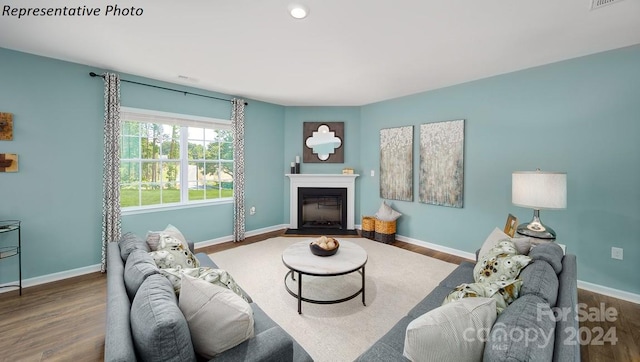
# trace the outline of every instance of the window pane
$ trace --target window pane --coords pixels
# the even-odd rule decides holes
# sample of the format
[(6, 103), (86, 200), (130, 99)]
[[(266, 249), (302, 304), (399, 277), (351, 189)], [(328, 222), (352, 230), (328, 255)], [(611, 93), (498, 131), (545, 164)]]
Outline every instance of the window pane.
[(135, 137), (129, 136), (123, 136), (121, 142), (121, 159), (136, 159), (140, 157), (140, 138), (136, 136)]
[(180, 127), (177, 125), (173, 125), (169, 126), (165, 125), (163, 129), (161, 148), (161, 153), (164, 157), (161, 158), (166, 159), (173, 159), (175, 160), (180, 158)]
[(140, 134), (140, 123), (137, 122), (125, 121), (122, 124), (121, 131), (122, 135), (133, 136), (139, 136)]
[(188, 147), (189, 159), (192, 160), (199, 160), (204, 159), (204, 142), (202, 141), (195, 141), (189, 140)]
[(220, 151), (221, 149), (220, 158), (222, 160), (233, 160), (233, 145), (234, 144), (225, 142), (220, 144)]
[(217, 142), (208, 142), (206, 146), (206, 151), (205, 158), (208, 160), (218, 160), (219, 158), (219, 143)]
[(205, 181), (203, 176), (204, 168), (204, 162), (190, 162), (188, 167), (189, 171), (188, 177), (189, 191), (189, 200), (204, 200), (205, 185), (206, 187)]
[(153, 205), (160, 204), (161, 195), (161, 191), (159, 183), (144, 182), (146, 183), (141, 183), (141, 205)]
[(180, 173), (180, 162), (163, 162), (163, 175), (162, 180), (172, 185), (173, 188), (177, 188), (177, 182), (179, 181)]
[(188, 136), (189, 140), (204, 140), (205, 129), (201, 128), (189, 127), (188, 130)]
[(132, 182), (130, 183), (125, 183), (121, 184), (120, 193), (120, 203), (121, 207), (140, 206), (140, 184), (136, 182)]
[(217, 140), (221, 142), (233, 142), (233, 135), (232, 130), (227, 130), (229, 129), (225, 130), (218, 130), (217, 133)]

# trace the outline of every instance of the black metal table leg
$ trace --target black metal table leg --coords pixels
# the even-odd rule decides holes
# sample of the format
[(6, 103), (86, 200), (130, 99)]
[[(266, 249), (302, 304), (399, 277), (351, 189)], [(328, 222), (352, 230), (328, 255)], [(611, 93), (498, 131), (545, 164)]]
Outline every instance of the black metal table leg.
[(302, 296), (302, 275), (300, 272), (298, 275), (298, 313), (301, 314)]

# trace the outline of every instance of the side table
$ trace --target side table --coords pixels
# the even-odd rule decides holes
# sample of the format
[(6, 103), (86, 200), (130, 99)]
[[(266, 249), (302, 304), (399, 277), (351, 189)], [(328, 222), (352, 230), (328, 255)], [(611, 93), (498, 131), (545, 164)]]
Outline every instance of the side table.
[[(21, 222), (17, 220), (5, 220), (0, 222), (0, 262), (3, 259), (18, 256), (18, 284), (1, 285), (0, 288), (15, 287), (19, 288), (20, 295), (22, 295), (22, 282), (21, 259)], [(17, 239), (13, 245), (10, 240), (17, 230)]]

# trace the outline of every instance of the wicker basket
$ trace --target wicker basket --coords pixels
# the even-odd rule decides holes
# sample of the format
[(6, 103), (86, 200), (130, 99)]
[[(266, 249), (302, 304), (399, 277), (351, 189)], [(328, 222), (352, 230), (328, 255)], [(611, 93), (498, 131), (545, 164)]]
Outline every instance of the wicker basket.
[(370, 239), (374, 239), (375, 223), (376, 219), (374, 217), (370, 216), (363, 216), (362, 219), (362, 226), (361, 231), (362, 237), (364, 237)]
[(379, 241), (385, 243), (391, 243), (395, 241), (396, 225), (396, 221), (384, 221), (375, 219), (375, 227), (374, 240)]

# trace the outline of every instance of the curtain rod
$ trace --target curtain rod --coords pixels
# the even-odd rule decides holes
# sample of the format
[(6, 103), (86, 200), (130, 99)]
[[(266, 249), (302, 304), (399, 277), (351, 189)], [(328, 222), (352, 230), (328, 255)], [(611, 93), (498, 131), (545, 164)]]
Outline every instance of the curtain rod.
[[(154, 88), (182, 93), (185, 95), (190, 94), (188, 95), (193, 95), (207, 98), (230, 102), (232, 102), (232, 100), (211, 96), (194, 93), (170, 88), (153, 85), (134, 81), (123, 79), (119, 79), (123, 82), (151, 87)], [(100, 75), (90, 71), (89, 75), (92, 77), (98, 77), (104, 79), (104, 75)], [(248, 103), (244, 101), (244, 106), (248, 105)]]

